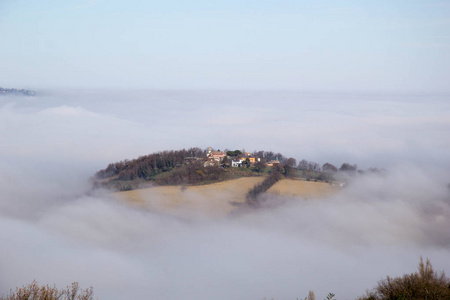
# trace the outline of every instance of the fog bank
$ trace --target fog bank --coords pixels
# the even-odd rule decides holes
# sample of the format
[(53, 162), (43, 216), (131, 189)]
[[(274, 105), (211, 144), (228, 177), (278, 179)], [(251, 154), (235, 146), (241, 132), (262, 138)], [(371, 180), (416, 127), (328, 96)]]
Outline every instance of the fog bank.
[[(82, 287), (92, 286), (98, 299), (264, 299), (294, 299), (304, 297), (313, 289), (318, 298), (324, 298), (329, 291), (335, 293), (338, 299), (354, 299), (386, 275), (400, 275), (415, 271), (420, 255), (430, 258), (436, 269), (449, 271), (450, 217), (449, 165), (450, 141), (446, 134), (450, 128), (448, 96), (328, 95), (287, 92), (97, 92), (69, 92), (46, 93), (36, 98), (0, 97), (0, 190), (0, 238), (1, 242), (0, 277), (0, 295), (35, 279), (42, 283), (63, 287), (77, 280)], [(361, 167), (379, 166), (388, 169), (384, 175), (370, 174), (356, 178), (337, 195), (315, 201), (296, 198), (269, 199), (284, 204), (233, 217), (214, 219), (204, 215), (177, 217), (131, 207), (118, 202), (105, 191), (90, 192), (88, 177), (108, 163), (157, 151), (210, 145), (220, 149), (272, 150), (299, 159), (314, 160), (322, 164), (328, 161), (337, 165), (343, 162), (357, 163)]]

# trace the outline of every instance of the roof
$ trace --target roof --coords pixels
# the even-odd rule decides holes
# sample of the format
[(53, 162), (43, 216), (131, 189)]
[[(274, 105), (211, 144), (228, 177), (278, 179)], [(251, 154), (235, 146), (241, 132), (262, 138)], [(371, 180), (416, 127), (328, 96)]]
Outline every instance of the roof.
[(225, 156), (226, 154), (224, 152), (218, 151), (213, 151), (209, 154), (212, 156)]

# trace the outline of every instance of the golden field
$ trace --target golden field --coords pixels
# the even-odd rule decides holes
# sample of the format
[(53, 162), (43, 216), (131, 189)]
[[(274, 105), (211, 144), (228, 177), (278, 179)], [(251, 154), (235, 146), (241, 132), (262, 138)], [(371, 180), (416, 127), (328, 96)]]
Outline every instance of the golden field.
[[(140, 206), (153, 211), (180, 216), (186, 216), (203, 215), (213, 217), (222, 217), (227, 215), (236, 208), (239, 203), (243, 203), (248, 192), (254, 185), (264, 180), (264, 177), (245, 177), (232, 180), (207, 185), (191, 186), (184, 187), (180, 186), (157, 186), (148, 188), (122, 192), (113, 193), (113, 197), (132, 205)], [(267, 191), (273, 193), (283, 196), (297, 196), (303, 198), (316, 198), (326, 196), (334, 193), (338, 190), (327, 183), (319, 182), (311, 182), (299, 180), (287, 179), (283, 179), (278, 182)]]
[(154, 211), (168, 213), (177, 215), (196, 214), (212, 216), (224, 216), (237, 207), (232, 203), (244, 203), (247, 192), (255, 185), (265, 179), (263, 177), (245, 177), (237, 179), (207, 185), (191, 186), (184, 187), (180, 186), (157, 186), (149, 188), (115, 193), (113, 195), (119, 199), (135, 205), (139, 205)]
[(295, 179), (282, 179), (272, 186), (267, 192), (270, 193), (274, 193), (283, 196), (292, 196), (305, 198), (310, 199), (324, 197), (329, 196), (337, 192), (339, 188), (334, 187), (330, 184), (322, 182), (314, 182)]

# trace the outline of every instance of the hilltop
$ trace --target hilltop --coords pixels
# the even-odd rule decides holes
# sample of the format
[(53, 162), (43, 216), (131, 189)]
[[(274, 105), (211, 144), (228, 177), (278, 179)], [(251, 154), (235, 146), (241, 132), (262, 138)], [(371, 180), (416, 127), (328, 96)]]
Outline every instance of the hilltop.
[[(113, 197), (128, 204), (153, 211), (161, 213), (184, 217), (199, 215), (214, 217), (225, 217), (238, 212), (241, 207), (245, 208), (248, 203), (248, 194), (251, 189), (262, 183), (265, 177), (259, 176), (257, 177), (244, 177), (236, 179), (204, 185), (186, 186), (158, 186), (135, 190), (118, 192), (112, 194)], [(302, 199), (312, 199), (329, 196), (339, 191), (339, 188), (323, 182), (317, 182), (289, 179), (282, 179), (267, 190), (267, 195), (285, 196), (296, 197)]]
[[(112, 195), (119, 200), (151, 210), (174, 215), (185, 216), (198, 213), (216, 217), (245, 212), (249, 208), (265, 207), (275, 205), (270, 194), (281, 196), (276, 198), (282, 201), (283, 196), (310, 199), (332, 195), (341, 188), (337, 168), (328, 163), (321, 166), (317, 163), (302, 160), (298, 165), (294, 158), (288, 158), (281, 154), (268, 151), (255, 151), (251, 153), (242, 150), (214, 150), (210, 147), (206, 150), (194, 148), (171, 151), (164, 151), (142, 156), (132, 160), (126, 160), (110, 164), (95, 174), (94, 185), (116, 191)], [(356, 166), (344, 164), (340, 172), (356, 172)]]
[(282, 178), (294, 178), (308, 181), (323, 182), (344, 185), (341, 174), (353, 175), (358, 173), (357, 166), (344, 162), (339, 169), (330, 163), (326, 163), (321, 166), (315, 162), (302, 160), (297, 164), (296, 159), (286, 157), (280, 153), (275, 153), (271, 151), (255, 151), (251, 153), (242, 150), (225, 150), (203, 149), (194, 147), (188, 149), (164, 151), (142, 156), (131, 160), (125, 160), (110, 164), (104, 169), (97, 172), (93, 179), (94, 186), (113, 189), (119, 191), (124, 191), (158, 185), (181, 185), (185, 186), (209, 184), (243, 177), (266, 176), (275, 172), (281, 176), (272, 182), (269, 187)]

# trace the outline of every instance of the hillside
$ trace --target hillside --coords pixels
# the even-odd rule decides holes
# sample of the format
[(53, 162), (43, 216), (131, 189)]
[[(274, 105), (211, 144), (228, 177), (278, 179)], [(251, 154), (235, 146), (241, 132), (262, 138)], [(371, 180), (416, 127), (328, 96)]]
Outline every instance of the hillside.
[(114, 197), (129, 204), (140, 206), (154, 211), (179, 215), (185, 215), (198, 214), (212, 216), (224, 216), (231, 212), (237, 206), (232, 203), (243, 203), (248, 192), (254, 185), (262, 181), (265, 177), (245, 177), (206, 185), (190, 186), (157, 186), (149, 188), (112, 193)]
[(335, 193), (340, 189), (329, 184), (322, 182), (315, 182), (307, 181), (296, 179), (282, 179), (273, 185), (267, 192), (270, 193), (274, 193), (283, 196), (292, 196), (306, 198), (308, 199), (313, 198), (325, 197)]
[(209, 157), (206, 151), (199, 148), (191, 148), (174, 151), (165, 151), (142, 156), (136, 159), (130, 160), (126, 160), (110, 164), (104, 169), (97, 172), (93, 180), (94, 186), (124, 191), (144, 188), (155, 185), (193, 185), (206, 184), (244, 177), (261, 175), (268, 172), (249, 164), (244, 167), (235, 168), (223, 161), (226, 160), (225, 155), (219, 160)]
[(335, 180), (334, 174), (343, 173), (354, 175), (357, 171), (357, 166), (345, 163), (339, 169), (326, 162), (322, 167), (316, 162), (302, 160), (297, 164), (296, 159), (286, 157), (281, 154), (270, 151), (255, 151), (251, 153), (238, 150), (231, 151), (226, 149), (224, 151), (214, 150), (210, 147), (206, 150), (196, 147), (187, 149), (164, 151), (146, 155), (130, 160), (125, 160), (110, 164), (104, 169), (97, 172), (93, 179), (94, 186), (122, 191), (141, 189), (156, 185), (162, 186), (171, 185), (196, 185), (209, 184), (243, 177), (266, 176), (274, 171), (279, 173), (286, 178), (300, 178), (317, 182), (331, 182)]
[[(206, 185), (190, 186), (185, 187), (179, 186), (157, 186), (148, 188), (129, 191), (117, 192), (112, 194), (115, 198), (126, 203), (154, 211), (180, 216), (206, 215), (212, 217), (224, 217), (237, 208), (241, 204), (245, 202), (247, 193), (251, 189), (257, 184), (263, 181), (264, 177), (245, 177)], [(283, 195), (295, 196), (302, 198), (316, 198), (331, 195), (339, 190), (327, 183), (321, 182), (314, 182), (286, 179), (282, 179), (271, 188), (268, 192)]]

